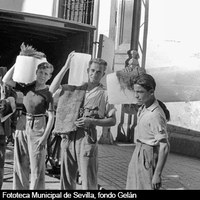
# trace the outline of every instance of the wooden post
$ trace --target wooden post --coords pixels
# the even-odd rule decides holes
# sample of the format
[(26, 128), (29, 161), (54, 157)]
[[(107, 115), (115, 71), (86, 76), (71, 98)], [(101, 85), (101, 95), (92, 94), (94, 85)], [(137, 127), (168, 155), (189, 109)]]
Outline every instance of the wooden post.
[(130, 50), (136, 50), (137, 52), (138, 48), (139, 36), (140, 30), (140, 26), (141, 10), (141, 0), (134, 0), (133, 8), (132, 25), (131, 39)]
[[(141, 10), (141, 1), (143, 0), (134, 0), (133, 9), (132, 24), (131, 39), (130, 50), (126, 53), (128, 54), (128, 58), (125, 63), (128, 64), (129, 60), (131, 60), (132, 56), (132, 53), (131, 53), (134, 49), (134, 51), (138, 51), (139, 37), (140, 32), (140, 28)], [(136, 125), (136, 124), (133, 124), (131, 128), (132, 120), (132, 115), (130, 114), (128, 114), (127, 131), (127, 136), (126, 141), (128, 142), (132, 142), (132, 140), (134, 137), (133, 133), (134, 135), (133, 127), (137, 126)], [(136, 113), (133, 115), (134, 119), (134, 123), (137, 121), (136, 119), (137, 117), (137, 113)]]
[(100, 0), (95, 0), (94, 3), (93, 19), (93, 21), (92, 25), (96, 27), (96, 30), (94, 32), (93, 44), (93, 48), (92, 57), (95, 58), (96, 58), (97, 54), (98, 44), (98, 32), (99, 18), (99, 14)]
[(149, 10), (149, 0), (145, 0), (144, 6), (145, 8), (144, 24), (143, 40), (143, 44), (142, 57), (142, 62), (141, 67), (144, 68), (145, 68), (146, 56), (147, 41), (148, 27)]

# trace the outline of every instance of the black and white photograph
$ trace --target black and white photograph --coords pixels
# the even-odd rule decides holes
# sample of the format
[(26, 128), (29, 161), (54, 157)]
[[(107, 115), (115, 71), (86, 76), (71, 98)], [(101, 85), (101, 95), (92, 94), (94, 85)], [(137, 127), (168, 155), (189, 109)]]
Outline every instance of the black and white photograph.
[[(93, 199), (116, 198), (143, 199), (146, 191), (162, 190), (164, 196), (170, 191), (200, 190), (200, 24), (200, 0), (194, 0), (9, 0), (0, 0), (0, 138), (0, 187), (2, 198), (51, 199), (80, 198)], [(155, 192), (146, 195), (159, 195), (161, 193)]]

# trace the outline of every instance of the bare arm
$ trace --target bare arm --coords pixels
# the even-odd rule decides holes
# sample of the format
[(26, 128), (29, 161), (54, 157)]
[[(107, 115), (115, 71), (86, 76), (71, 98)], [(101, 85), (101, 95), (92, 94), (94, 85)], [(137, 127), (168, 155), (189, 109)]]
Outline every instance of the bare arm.
[(109, 126), (114, 126), (116, 123), (116, 116), (114, 111), (113, 113), (110, 117), (102, 119), (96, 119), (87, 117), (83, 117), (78, 119), (77, 120), (75, 123), (77, 127), (87, 127), (91, 125), (98, 126), (106, 127)]
[(48, 113), (48, 119), (46, 127), (44, 133), (41, 138), (38, 144), (38, 148), (42, 148), (45, 147), (46, 143), (47, 145), (47, 140), (49, 136), (49, 135), (51, 132), (54, 122), (54, 113), (55, 112), (51, 111), (46, 112)]
[(48, 120), (44, 134), (45, 140), (47, 141), (49, 135), (51, 130), (52, 130), (52, 129), (54, 122), (54, 112), (53, 111), (49, 112), (51, 111), (46, 112), (48, 113)]
[(13, 65), (12, 68), (10, 68), (4, 76), (2, 80), (4, 83), (12, 87), (15, 87), (16, 83), (13, 79), (14, 67), (16, 65)]
[(108, 126), (114, 126), (116, 123), (116, 116), (114, 112), (109, 118), (99, 119), (91, 119), (91, 124), (97, 126), (103, 126), (101, 127)]
[(74, 56), (74, 51), (70, 53), (65, 64), (60, 71), (56, 76), (52, 82), (49, 88), (49, 90), (53, 95), (59, 87), (64, 76), (67, 71), (70, 67), (71, 58)]
[(159, 189), (161, 186), (161, 175), (166, 162), (169, 151), (170, 148), (169, 143), (167, 139), (162, 139), (160, 142), (159, 152), (158, 155), (158, 159), (155, 171), (153, 177), (152, 181), (152, 185), (154, 189)]

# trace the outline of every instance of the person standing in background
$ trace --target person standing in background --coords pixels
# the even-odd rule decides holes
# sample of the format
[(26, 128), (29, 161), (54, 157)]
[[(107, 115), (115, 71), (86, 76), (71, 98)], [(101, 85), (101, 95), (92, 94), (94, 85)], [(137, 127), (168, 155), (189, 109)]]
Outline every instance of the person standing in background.
[(147, 74), (142, 74), (137, 77), (132, 84), (137, 102), (140, 107), (137, 113), (137, 123), (135, 133), (135, 141), (136, 145), (130, 162), (128, 168), (126, 187), (127, 190), (157, 190), (162, 186), (161, 178), (162, 172), (166, 162), (170, 147), (169, 145), (167, 129), (167, 120), (169, 120), (169, 112), (164, 104), (156, 99), (154, 94), (156, 86), (155, 80), (151, 75)]
[(2, 79), (4, 75), (6, 72), (5, 67), (0, 67), (0, 189), (2, 188), (4, 171), (5, 154), (6, 150), (6, 136), (8, 137), (11, 133), (11, 126), (10, 128), (11, 122), (10, 118), (16, 110), (16, 98), (17, 96), (15, 91), (10, 87), (6, 85), (2, 82)]

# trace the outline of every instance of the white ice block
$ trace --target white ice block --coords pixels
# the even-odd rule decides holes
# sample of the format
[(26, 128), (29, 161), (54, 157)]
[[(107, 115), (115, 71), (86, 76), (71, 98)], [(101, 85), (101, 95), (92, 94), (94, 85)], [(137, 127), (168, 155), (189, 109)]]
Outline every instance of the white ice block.
[(91, 60), (91, 56), (90, 54), (82, 53), (74, 53), (74, 57), (73, 55), (70, 66), (69, 75), (68, 84), (70, 85), (74, 85), (78, 86), (82, 84), (83, 82), (87, 82), (88, 80), (87, 69), (89, 65), (89, 61)]
[(135, 103), (136, 101), (133, 91), (127, 90), (129, 89), (122, 90), (119, 83), (118, 79), (116, 75), (116, 72), (108, 74), (106, 78), (107, 84), (108, 99), (109, 103), (116, 104), (128, 104)]
[[(167, 67), (162, 68), (152, 68), (146, 69), (147, 73), (153, 76), (156, 82), (156, 90), (155, 92), (156, 98), (161, 100), (164, 102), (177, 102), (200, 101), (200, 76), (197, 74), (200, 74), (200, 68), (189, 68)], [(125, 90), (126, 91), (121, 90), (120, 85), (115, 72), (114, 73), (107, 75), (107, 81), (108, 99), (110, 103), (117, 104), (127, 104), (136, 102), (133, 91)]]
[(37, 66), (42, 62), (47, 62), (46, 58), (38, 59), (30, 56), (26, 56), (19, 55), (16, 59), (14, 71), (13, 78), (14, 81), (22, 83), (29, 83), (33, 82), (36, 78), (36, 74)]

